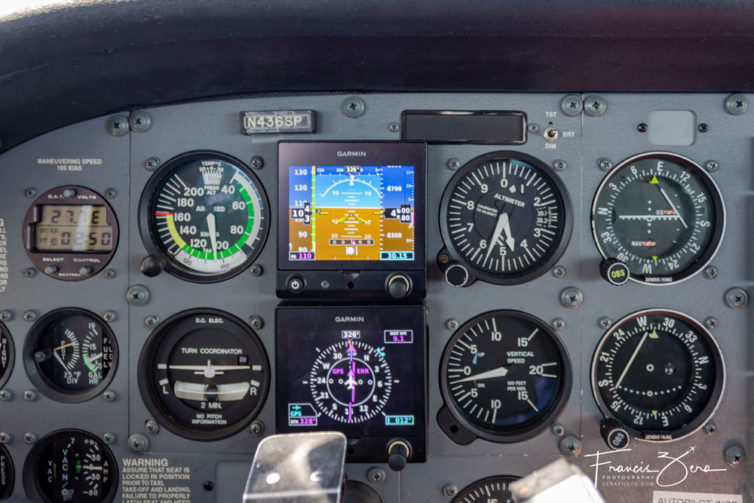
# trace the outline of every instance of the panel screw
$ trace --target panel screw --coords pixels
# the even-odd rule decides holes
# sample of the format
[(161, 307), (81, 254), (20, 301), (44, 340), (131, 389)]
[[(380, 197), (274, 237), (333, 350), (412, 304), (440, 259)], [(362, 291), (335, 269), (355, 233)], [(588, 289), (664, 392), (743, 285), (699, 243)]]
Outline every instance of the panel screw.
[(559, 318), (557, 318), (552, 321), (551, 325), (552, 325), (554, 329), (560, 331), (564, 330), (566, 326), (566, 322)]
[(535, 123), (530, 123), (528, 126), (528, 131), (533, 134), (535, 134), (539, 132), (539, 126)]
[(131, 435), (128, 439), (127, 444), (130, 449), (135, 452), (142, 452), (146, 451), (149, 447), (149, 441), (147, 437), (139, 433)]
[(75, 196), (76, 196), (76, 190), (72, 189), (68, 188), (70, 189), (65, 189), (63, 192), (63, 196), (66, 198), (71, 198)]
[(10, 391), (6, 390), (0, 390), (0, 401), (10, 401), (12, 398), (12, 394)]
[(104, 271), (103, 276), (107, 279), (111, 279), (115, 277), (116, 277), (116, 271), (112, 269), (108, 269)]
[(158, 434), (160, 430), (160, 428), (159, 424), (155, 421), (151, 419), (145, 421), (145, 428), (148, 433), (153, 434)]
[(698, 125), (698, 128), (697, 128), (700, 133), (705, 133), (707, 132), (709, 128), (707, 124), (706, 123), (702, 123)]
[(24, 312), (23, 317), (25, 320), (30, 322), (35, 321), (37, 317), (37, 313), (33, 310), (28, 310)]
[(607, 107), (607, 103), (603, 97), (596, 95), (592, 95), (588, 96), (584, 99), (584, 109), (586, 114), (592, 116), (602, 116), (606, 111)]
[(384, 481), (386, 478), (386, 472), (382, 468), (378, 467), (373, 467), (368, 470), (367, 475), (368, 480), (372, 482), (378, 483)]
[(253, 421), (249, 427), (249, 430), (251, 434), (259, 436), (263, 435), (265, 430), (265, 426), (263, 422), (259, 421)]
[(106, 444), (111, 445), (115, 443), (116, 439), (116, 435), (112, 433), (108, 432), (103, 435), (103, 440), (104, 440)]
[(561, 111), (567, 116), (572, 117), (576, 116), (580, 114), (583, 108), (583, 104), (580, 96), (576, 94), (570, 94), (563, 97), (560, 103)]
[(598, 326), (603, 329), (609, 329), (613, 322), (609, 317), (601, 317), (598, 321)]
[(214, 488), (214, 482), (210, 481), (205, 481), (204, 483), (203, 481), (203, 486), (204, 490), (208, 492), (213, 490)]
[(743, 289), (739, 287), (734, 287), (727, 290), (724, 295), (724, 299), (725, 303), (729, 308), (733, 309), (737, 309), (746, 306), (748, 303), (748, 293)]
[(444, 264), (448, 264), (450, 260), (450, 258), (447, 254), (443, 253), (439, 255), (438, 258), (439, 263)]
[(396, 133), (400, 131), (400, 127), (399, 123), (395, 122), (390, 122), (388, 125), (388, 130), (391, 132)]
[(353, 118), (357, 118), (363, 115), (365, 111), (366, 107), (364, 100), (355, 96), (346, 98), (342, 103), (341, 108), (344, 114), (348, 117)]
[(117, 318), (117, 314), (113, 311), (108, 311), (103, 314), (103, 317), (104, 321), (108, 322), (112, 322), (116, 320)]
[(565, 430), (564, 426), (559, 423), (554, 423), (551, 429), (552, 433), (556, 436), (561, 437), (565, 434)]
[(258, 315), (253, 315), (249, 317), (249, 322), (251, 326), (254, 330), (261, 330), (264, 326), (264, 322), (263, 318)]
[(24, 435), (24, 442), (28, 444), (32, 444), (37, 440), (37, 436), (35, 433), (31, 432), (26, 432)]
[(450, 318), (452, 319), (448, 319), (445, 323), (446, 328), (449, 330), (454, 330), (458, 329), (460, 325), (458, 321), (455, 319)]
[(126, 297), (128, 303), (135, 306), (139, 306), (143, 305), (147, 303), (149, 299), (149, 292), (146, 287), (140, 285), (136, 285), (131, 287), (127, 290)]
[(703, 273), (704, 277), (707, 279), (715, 279), (718, 275), (719, 271), (718, 270), (715, 266), (709, 265), (711, 266), (706, 267)]
[(25, 188), (24, 194), (26, 198), (32, 198), (36, 197), (38, 192), (37, 191), (35, 188), (27, 188), (26, 190)]
[(111, 402), (115, 400), (116, 396), (115, 392), (108, 390), (103, 393), (103, 399), (106, 401)]
[(36, 398), (36, 393), (32, 390), (25, 390), (23, 394), (24, 400), (28, 401), (30, 402), (35, 400)]
[(553, 168), (559, 171), (563, 171), (567, 168), (567, 164), (565, 161), (561, 160), (555, 160), (553, 163)]
[(561, 438), (558, 444), (559, 449), (563, 454), (567, 456), (576, 457), (580, 456), (582, 449), (582, 445), (579, 439), (572, 435), (568, 435)]
[(726, 463), (732, 467), (737, 467), (741, 465), (746, 457), (744, 449), (738, 445), (733, 445), (725, 449), (723, 457)]
[(607, 171), (611, 170), (613, 166), (612, 161), (606, 158), (602, 158), (598, 160), (598, 166), (601, 170), (606, 171)]
[(552, 274), (557, 278), (563, 278), (566, 276), (567, 272), (566, 268), (564, 266), (558, 265), (552, 269)]
[(129, 130), (129, 122), (128, 118), (123, 115), (117, 115), (109, 118), (106, 123), (107, 129), (112, 136), (120, 137), (128, 134)]
[(13, 311), (7, 310), (3, 310), (0, 314), (0, 320), (5, 322), (10, 321), (13, 319), (14, 315)]
[(151, 171), (156, 169), (160, 166), (161, 162), (159, 158), (153, 156), (153, 157), (148, 158), (145, 162), (145, 169), (146, 169)]
[(713, 160), (707, 160), (705, 164), (705, 168), (710, 172), (714, 172), (718, 170), (719, 168), (719, 164), (717, 161)]
[(260, 276), (263, 274), (264, 270), (262, 266), (258, 264), (253, 264), (250, 268), (250, 272), (255, 276)]
[(252, 157), (250, 161), (250, 165), (253, 169), (258, 170), (262, 169), (264, 166), (264, 159), (260, 156), (256, 156)]
[(456, 158), (449, 158), (447, 162), (447, 168), (451, 170), (456, 170), (460, 168), (461, 166), (461, 162)]
[(561, 292), (560, 297), (561, 304), (565, 307), (570, 308), (578, 308), (582, 304), (584, 299), (584, 295), (582, 291), (575, 287), (568, 287)]
[(145, 327), (151, 329), (155, 327), (159, 324), (159, 317), (155, 315), (151, 315), (146, 317), (144, 321)]
[(10, 442), (12, 438), (12, 437), (9, 433), (5, 432), (0, 432), (0, 444), (6, 444)]
[(646, 123), (641, 123), (637, 125), (637, 131), (641, 133), (646, 133), (648, 129), (648, 127)]
[(105, 190), (105, 197), (109, 199), (112, 199), (116, 197), (117, 196), (117, 192), (114, 188), (110, 188)]
[(716, 432), (717, 428), (715, 423), (711, 421), (710, 422), (706, 424), (703, 428), (704, 433), (710, 436), (714, 436)]
[(726, 98), (725, 103), (725, 111), (732, 115), (741, 115), (745, 113), (748, 108), (748, 104), (747, 100), (745, 96), (741, 94), (735, 94)]
[(453, 497), (458, 493), (458, 489), (455, 485), (451, 484), (449, 484), (442, 488), (442, 494), (447, 497)]
[(146, 112), (142, 111), (138, 111), (131, 114), (129, 119), (129, 123), (131, 130), (137, 133), (142, 133), (146, 132), (151, 128), (152, 122), (151, 116)]
[(704, 322), (705, 325), (708, 329), (713, 330), (718, 326), (719, 322), (717, 318), (710, 316), (705, 319)]
[(37, 272), (36, 268), (32, 267), (29, 267), (23, 271), (23, 276), (26, 278), (32, 278), (36, 276)]

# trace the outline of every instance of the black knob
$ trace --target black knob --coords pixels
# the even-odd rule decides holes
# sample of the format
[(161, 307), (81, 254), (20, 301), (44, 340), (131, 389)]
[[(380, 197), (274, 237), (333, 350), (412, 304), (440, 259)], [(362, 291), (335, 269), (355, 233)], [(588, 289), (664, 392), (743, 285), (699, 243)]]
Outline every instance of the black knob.
[(458, 287), (464, 287), (470, 284), (471, 277), (465, 266), (456, 263), (449, 266), (445, 271), (445, 279), (450, 285)]
[(405, 297), (411, 292), (411, 282), (409, 278), (401, 274), (393, 274), (388, 279), (386, 286), (387, 293), (394, 299), (400, 299)]
[(614, 419), (610, 418), (611, 419), (604, 419), (600, 424), (600, 433), (609, 448), (613, 450), (619, 450), (628, 447), (630, 440), (629, 432), (624, 428)]
[(145, 275), (149, 277), (154, 277), (160, 274), (164, 269), (165, 264), (164, 264), (163, 260), (153, 255), (149, 255), (142, 260), (140, 264), (140, 271)]
[(290, 293), (297, 294), (303, 291), (305, 287), (305, 283), (304, 279), (298, 276), (293, 276), (288, 278), (286, 286), (287, 289)]
[(406, 465), (408, 460), (411, 456), (411, 447), (408, 441), (399, 439), (390, 441), (387, 448), (388, 454), (388, 463), (391, 469), (398, 471), (402, 470)]
[(600, 264), (600, 273), (603, 278), (612, 285), (619, 286), (623, 285), (630, 279), (630, 272), (628, 267), (626, 264), (615, 258), (605, 258)]

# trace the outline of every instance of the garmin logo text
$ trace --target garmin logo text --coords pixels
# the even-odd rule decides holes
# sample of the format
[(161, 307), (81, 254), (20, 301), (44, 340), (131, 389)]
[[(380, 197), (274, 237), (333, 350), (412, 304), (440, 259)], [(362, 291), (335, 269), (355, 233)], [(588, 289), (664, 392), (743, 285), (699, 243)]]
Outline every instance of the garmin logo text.
[(340, 157), (366, 157), (367, 155), (366, 151), (337, 151), (337, 156)]
[(339, 317), (335, 317), (335, 322), (338, 323), (364, 323), (366, 319), (362, 316), (337, 316)]

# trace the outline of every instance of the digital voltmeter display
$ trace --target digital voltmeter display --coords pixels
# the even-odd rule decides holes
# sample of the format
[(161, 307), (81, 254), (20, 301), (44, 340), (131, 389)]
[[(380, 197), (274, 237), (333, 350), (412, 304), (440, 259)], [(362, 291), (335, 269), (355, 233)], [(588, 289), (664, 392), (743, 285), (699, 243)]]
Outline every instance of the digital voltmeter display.
[(312, 166), (288, 166), (289, 261), (413, 261), (415, 254), (415, 167), (410, 165), (312, 165)]
[(115, 245), (113, 225), (108, 224), (107, 213), (107, 207), (100, 205), (41, 205), (41, 219), (35, 226), (35, 247), (37, 251), (72, 252), (108, 252), (113, 250)]

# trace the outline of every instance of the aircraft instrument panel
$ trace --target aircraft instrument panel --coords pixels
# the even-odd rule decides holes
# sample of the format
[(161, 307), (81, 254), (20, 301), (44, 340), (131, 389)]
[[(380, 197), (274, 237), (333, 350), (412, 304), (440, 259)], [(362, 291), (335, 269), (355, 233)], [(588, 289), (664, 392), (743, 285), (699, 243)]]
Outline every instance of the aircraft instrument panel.
[(27, 141), (0, 156), (0, 501), (168, 503), (240, 501), (254, 451), (271, 434), (334, 431), (346, 434), (346, 477), (362, 489), (356, 503), (507, 501), (513, 481), (561, 457), (581, 467), (610, 503), (752, 502), (753, 395), (751, 321), (754, 115), (725, 108), (729, 94), (648, 94), (367, 93), (245, 97), (122, 111), (74, 124)]

